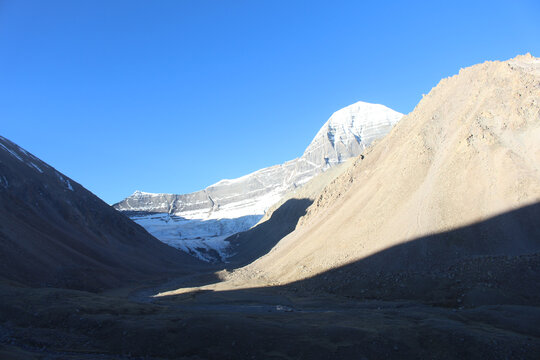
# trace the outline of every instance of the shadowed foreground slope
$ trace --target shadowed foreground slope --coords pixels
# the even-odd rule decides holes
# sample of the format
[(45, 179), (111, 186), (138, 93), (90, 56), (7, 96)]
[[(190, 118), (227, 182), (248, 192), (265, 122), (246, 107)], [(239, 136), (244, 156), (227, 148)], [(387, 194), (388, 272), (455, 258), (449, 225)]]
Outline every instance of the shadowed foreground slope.
[[(45, 356), (50, 359), (115, 359), (121, 356), (127, 359), (309, 359), (535, 359), (540, 350), (540, 311), (539, 268), (538, 241), (540, 204), (536, 204), (449, 232), (414, 240), (312, 278), (281, 286), (226, 290), (223, 283), (148, 299), (105, 296), (69, 290), (4, 288), (0, 286), (0, 321), (0, 355), (22, 354), (20, 358), (39, 359)], [(432, 248), (463, 249), (459, 240), (486, 235), (486, 241), (497, 233), (499, 223), (514, 223), (529, 234), (527, 246), (511, 256), (498, 254), (506, 235), (495, 236), (495, 245), (487, 250), (469, 249), (470, 257), (441, 257), (441, 263), (430, 259)], [(422, 259), (426, 261), (411, 262), (407, 259)], [(528, 250), (528, 255), (517, 255)]]
[(83, 187), (8, 140), (0, 136), (0, 278), (34, 286), (50, 286), (94, 290), (121, 285), (125, 282), (151, 277), (164, 276), (171, 272), (185, 271), (198, 266), (198, 261), (162, 243), (147, 233), (144, 229), (113, 209)]

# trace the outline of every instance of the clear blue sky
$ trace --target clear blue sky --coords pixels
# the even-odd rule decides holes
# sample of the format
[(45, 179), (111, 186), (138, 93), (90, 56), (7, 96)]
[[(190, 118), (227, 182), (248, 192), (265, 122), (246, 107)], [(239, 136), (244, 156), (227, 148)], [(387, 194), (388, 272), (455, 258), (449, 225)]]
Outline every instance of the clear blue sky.
[(0, 133), (79, 182), (111, 204), (136, 191), (182, 193), (196, 191), (224, 178), (232, 178), (299, 156), (331, 112), (359, 100), (384, 104), (405, 114), (411, 111), (424, 93), (428, 92), (441, 78), (457, 73), (459, 69), (486, 60), (504, 60), (526, 51), (540, 57), (540, 6), (538, 1), (369, 1), (220, 1), (132, 1), (54, 1), (0, 0)]

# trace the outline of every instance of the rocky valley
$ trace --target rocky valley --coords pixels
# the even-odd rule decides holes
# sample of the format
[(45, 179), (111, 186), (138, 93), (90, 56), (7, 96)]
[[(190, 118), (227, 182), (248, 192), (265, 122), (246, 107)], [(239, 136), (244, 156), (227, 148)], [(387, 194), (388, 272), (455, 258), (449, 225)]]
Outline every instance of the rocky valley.
[(441, 81), (405, 117), (383, 106), (359, 102), (336, 112), (322, 128), (300, 158), (232, 180), (224, 180), (196, 193), (180, 195), (137, 192), (112, 208), (72, 179), (5, 138), (0, 138), (0, 359), (537, 359), (540, 352), (540, 204), (540, 60), (528, 54), (505, 61), (489, 61), (469, 67)]

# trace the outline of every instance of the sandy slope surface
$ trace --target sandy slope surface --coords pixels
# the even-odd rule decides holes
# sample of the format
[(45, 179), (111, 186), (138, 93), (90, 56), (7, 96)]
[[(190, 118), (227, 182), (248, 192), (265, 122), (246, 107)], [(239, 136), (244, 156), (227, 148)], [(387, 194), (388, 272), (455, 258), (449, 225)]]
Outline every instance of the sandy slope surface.
[[(540, 60), (527, 54), (505, 62), (488, 62), (460, 70), (459, 74), (443, 80), (380, 142), (367, 151), (363, 159), (357, 158), (353, 166), (323, 191), (301, 220), (295, 231), (280, 241), (270, 253), (232, 275), (231, 280), (238, 282), (253, 280), (257, 283), (281, 284), (308, 278), (327, 271), (383, 254), (376, 262), (382, 271), (428, 271), (433, 266), (449, 266), (470, 257), (487, 256), (516, 256), (540, 251), (540, 235), (537, 206), (524, 207), (540, 202)], [(381, 252), (401, 244), (410, 244), (385, 254)], [(488, 222), (494, 217), (506, 213), (494, 223)], [(430, 239), (435, 234), (447, 234), (442, 238)]]

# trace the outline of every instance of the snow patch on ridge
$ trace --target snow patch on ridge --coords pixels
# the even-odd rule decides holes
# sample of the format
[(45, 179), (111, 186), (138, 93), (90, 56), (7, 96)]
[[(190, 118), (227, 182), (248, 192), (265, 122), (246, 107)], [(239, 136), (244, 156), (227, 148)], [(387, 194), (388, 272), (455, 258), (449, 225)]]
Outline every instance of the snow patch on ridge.
[[(27, 159), (32, 159), (35, 161), (47, 166), (47, 165), (33, 155), (29, 153), (25, 150), (2, 137), (0, 139), (7, 143), (11, 147), (9, 147), (4, 144), (0, 142), (0, 147), (7, 151), (8, 153), (19, 161), (36, 170), (41, 173), (43, 173), (42, 169), (32, 161)], [(26, 160), (23, 158), (26, 157)]]
[(37, 165), (32, 162), (28, 163), (34, 168), (41, 173), (43, 173), (43, 170), (37, 166)]
[(74, 190), (69, 180), (70, 179), (64, 179), (64, 178), (60, 173), (56, 172), (56, 174), (59, 179), (64, 185), (68, 190), (73, 191), (75, 191)]
[(20, 161), (24, 163), (24, 161), (18, 154), (7, 147), (4, 144), (0, 143), (0, 146), (6, 150), (9, 153), (13, 156)]

